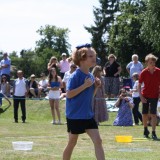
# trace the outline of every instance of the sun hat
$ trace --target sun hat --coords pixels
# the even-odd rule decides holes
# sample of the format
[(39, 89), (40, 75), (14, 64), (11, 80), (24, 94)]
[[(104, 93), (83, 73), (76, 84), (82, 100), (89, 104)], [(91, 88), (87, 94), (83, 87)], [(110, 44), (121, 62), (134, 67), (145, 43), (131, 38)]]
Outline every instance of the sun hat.
[(32, 78), (37, 77), (33, 74), (29, 77)]
[(62, 53), (62, 56), (66, 56), (67, 54), (66, 53)]

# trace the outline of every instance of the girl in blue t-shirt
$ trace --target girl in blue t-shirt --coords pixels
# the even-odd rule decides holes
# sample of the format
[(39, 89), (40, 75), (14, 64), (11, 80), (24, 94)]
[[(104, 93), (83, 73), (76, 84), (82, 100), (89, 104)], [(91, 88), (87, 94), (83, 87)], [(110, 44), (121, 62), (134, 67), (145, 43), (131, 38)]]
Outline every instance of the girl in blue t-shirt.
[(100, 79), (94, 77), (89, 71), (90, 68), (96, 65), (96, 53), (94, 49), (92, 48), (90, 44), (86, 44), (78, 46), (77, 46), (75, 51), (72, 54), (72, 58), (75, 65), (79, 66), (79, 67), (71, 76), (67, 84), (66, 93), (66, 112), (67, 124), (67, 128), (69, 135), (69, 140), (67, 145), (63, 153), (63, 160), (67, 160), (71, 158), (71, 155), (74, 148), (77, 142), (79, 134), (85, 133), (86, 132), (92, 140), (93, 141), (96, 155), (96, 158), (100, 160), (104, 160), (105, 159), (102, 145), (102, 141), (99, 133), (97, 124), (94, 119), (94, 114), (92, 110), (92, 101), (97, 89), (100, 85), (101, 84)]

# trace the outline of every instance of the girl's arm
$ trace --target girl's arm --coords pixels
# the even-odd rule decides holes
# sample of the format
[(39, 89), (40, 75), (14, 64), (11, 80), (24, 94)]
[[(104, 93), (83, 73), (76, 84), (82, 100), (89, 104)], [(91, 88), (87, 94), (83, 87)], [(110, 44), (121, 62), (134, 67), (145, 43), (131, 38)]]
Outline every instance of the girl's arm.
[(119, 97), (115, 104), (115, 105), (118, 109), (120, 105), (121, 98)]
[(91, 78), (87, 78), (84, 83), (85, 84), (83, 84), (77, 88), (72, 90), (68, 90), (66, 93), (66, 97), (68, 98), (72, 98), (76, 96), (84, 90), (92, 85), (93, 85), (92, 79)]
[(131, 89), (131, 92), (138, 92), (139, 91), (138, 88), (138, 81), (135, 81), (135, 85), (134, 83), (135, 89)]
[(50, 70), (52, 66), (52, 63), (48, 63), (47, 69)]
[(49, 90), (51, 90), (51, 87), (49, 82), (48, 81), (47, 88)]
[(131, 103), (130, 102), (129, 100), (128, 103), (128, 104), (131, 109), (135, 106)]
[(101, 85), (101, 80), (99, 78), (95, 77), (95, 84), (94, 82), (95, 87), (93, 96), (95, 96), (98, 89)]
[(125, 97), (125, 100), (128, 104), (131, 109), (134, 107), (134, 103), (133, 102), (129, 97)]

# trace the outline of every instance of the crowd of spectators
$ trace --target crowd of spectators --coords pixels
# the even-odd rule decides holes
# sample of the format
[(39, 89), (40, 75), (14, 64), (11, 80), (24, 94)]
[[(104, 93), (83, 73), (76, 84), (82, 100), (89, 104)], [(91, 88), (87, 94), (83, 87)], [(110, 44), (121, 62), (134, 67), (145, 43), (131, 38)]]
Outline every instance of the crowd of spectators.
[[(67, 83), (70, 78), (71, 74), (79, 67), (74, 64), (71, 57), (67, 57), (67, 53), (62, 53), (60, 62), (55, 56), (51, 57), (47, 65), (48, 75), (42, 72), (40, 76), (36, 77), (35, 73), (31, 74), (29, 80), (25, 79), (25, 83), (18, 85), (24, 77), (22, 78), (24, 72), (19, 70), (17, 73), (18, 80), (19, 81), (15, 80), (13, 88), (14, 88), (13, 93), (11, 93), (10, 79), (11, 61), (7, 53), (3, 53), (3, 58), (0, 63), (1, 82), (0, 89), (1, 93), (0, 98), (0, 105), (2, 105), (2, 97), (6, 98), (9, 103), (11, 104), (9, 97), (13, 96), (14, 100), (14, 112), (15, 122), (18, 122), (18, 117), (17, 113), (18, 103), (21, 103), (22, 111), (22, 121), (25, 122), (26, 116), (25, 105), (25, 101), (17, 101), (17, 97), (40, 99), (45, 98), (49, 99), (49, 103), (51, 108), (52, 119), (53, 119), (51, 123), (56, 124), (56, 123), (61, 124), (61, 120), (59, 107), (59, 103), (60, 99), (66, 97), (66, 89)], [(101, 60), (97, 56), (97, 65), (92, 69), (92, 73), (96, 79), (97, 76), (101, 81), (101, 85), (94, 98), (93, 108), (95, 115), (95, 119), (98, 125), (101, 122), (107, 121), (109, 116), (106, 105), (106, 98), (110, 99), (115, 97), (117, 100), (115, 106), (119, 108), (118, 115), (112, 125), (125, 126), (139, 125), (140, 121), (142, 124), (142, 115), (140, 110), (139, 112), (139, 104), (141, 100), (138, 90), (139, 80), (139, 76), (144, 68), (142, 63), (138, 59), (140, 58), (135, 54), (131, 56), (132, 60), (127, 64), (126, 69), (129, 75), (128, 76), (131, 83), (130, 88), (124, 88), (127, 87), (123, 85), (123, 90), (120, 84), (120, 77), (122, 69), (120, 64), (117, 58), (114, 54), (109, 54), (107, 61), (104, 66), (100, 66)], [(23, 94), (18, 89), (15, 94), (15, 86), (20, 87), (25, 87)], [(56, 113), (58, 118), (58, 121), (56, 121)]]

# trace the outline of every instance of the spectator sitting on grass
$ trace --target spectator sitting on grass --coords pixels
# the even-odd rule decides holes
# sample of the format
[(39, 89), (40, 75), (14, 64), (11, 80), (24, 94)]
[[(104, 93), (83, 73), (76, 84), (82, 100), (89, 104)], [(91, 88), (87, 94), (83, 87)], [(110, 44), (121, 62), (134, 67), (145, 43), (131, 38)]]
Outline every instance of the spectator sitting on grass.
[(39, 94), (41, 97), (43, 92), (45, 95), (48, 90), (47, 88), (48, 82), (48, 80), (46, 78), (45, 73), (41, 73), (40, 77), (41, 75), (41, 79), (38, 84)]
[(34, 98), (40, 97), (40, 93), (38, 88), (38, 84), (36, 80), (35, 81), (35, 76), (33, 73), (30, 77), (30, 81), (28, 82), (29, 90), (29, 98), (35, 97)]
[(8, 97), (10, 97), (10, 85), (8, 81), (7, 82), (7, 77), (4, 75), (3, 74), (1, 81), (1, 90), (2, 94)]
[(127, 93), (125, 89), (121, 89), (120, 92), (120, 94), (118, 100), (116, 101), (115, 106), (119, 108), (118, 113), (115, 120), (114, 119), (113, 125), (116, 126), (131, 126), (133, 125), (132, 112), (131, 110), (133, 107), (134, 106), (132, 98), (127, 96)]

